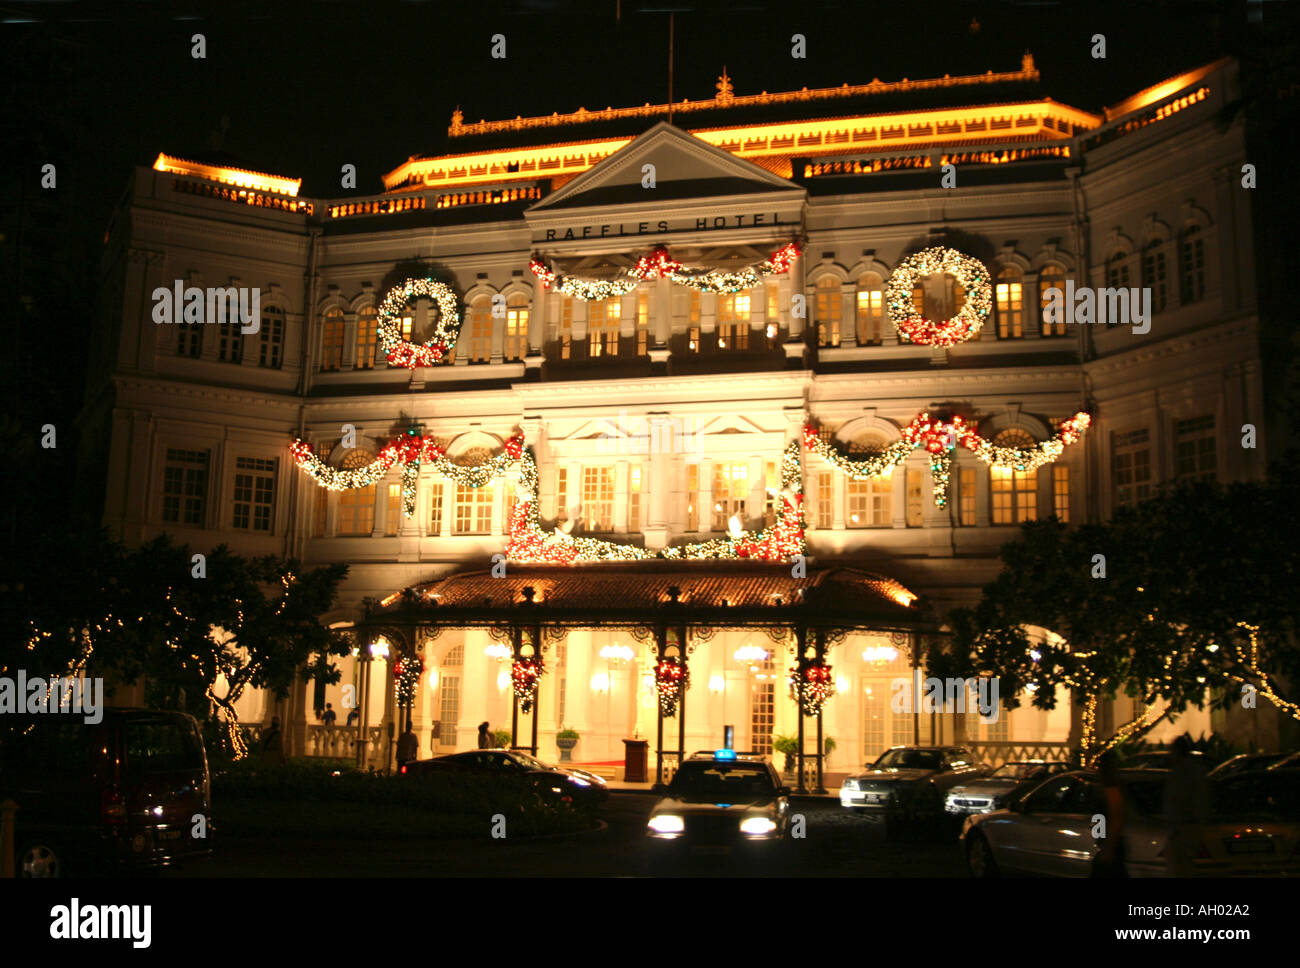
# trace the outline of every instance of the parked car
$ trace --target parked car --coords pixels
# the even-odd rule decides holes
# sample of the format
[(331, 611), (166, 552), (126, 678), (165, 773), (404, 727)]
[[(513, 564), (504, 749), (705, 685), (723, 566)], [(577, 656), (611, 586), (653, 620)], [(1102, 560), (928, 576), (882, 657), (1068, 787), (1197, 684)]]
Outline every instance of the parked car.
[(209, 769), (197, 721), (183, 713), (108, 707), (99, 723), (93, 725), (59, 714), (7, 715), (0, 720), (0, 800), (11, 798), (20, 806), (15, 821), (15, 866), (19, 877), (59, 877), (97, 872), (127, 872), (169, 866), (210, 854), (214, 831), (211, 821)]
[[(1171, 764), (1173, 755), (1172, 750), (1152, 750), (1136, 754), (1128, 759), (1124, 765), (1124, 769), (1147, 769), (1168, 770)], [(1204, 758), (1204, 754), (1198, 750), (1193, 750), (1188, 754), (1194, 757)]]
[(1042, 779), (1070, 770), (1070, 765), (1063, 761), (1024, 760), (1004, 763), (986, 776), (963, 781), (950, 788), (945, 799), (945, 813), (953, 818), (988, 812), (1004, 807), (1008, 801), (1036, 786)]
[(724, 850), (786, 840), (789, 834), (789, 789), (783, 785), (773, 767), (761, 757), (748, 757), (729, 750), (720, 750), (715, 753), (695, 754), (685, 760), (668, 785), (656, 785), (655, 789), (661, 796), (652, 809), (646, 828), (647, 837), (661, 846), (673, 844), (690, 849), (698, 848)]
[(966, 749), (959, 747), (897, 747), (884, 752), (865, 772), (847, 777), (841, 786), (840, 797), (842, 806), (880, 814), (904, 817), (936, 816), (942, 814), (946, 790), (960, 783), (989, 774), (988, 768), (976, 765)]
[(1267, 768), (1288, 758), (1288, 754), (1280, 753), (1260, 753), (1258, 754), (1243, 754), (1232, 757), (1210, 770), (1208, 774), (1211, 779), (1222, 779), (1249, 770), (1259, 770)]
[[(1098, 773), (1076, 771), (1049, 778), (1001, 810), (967, 818), (961, 837), (971, 873), (980, 878), (1009, 873), (1087, 878), (1099, 845), (1093, 834), (1094, 817), (1105, 809)], [(1188, 828), (1194, 840), (1193, 873), (1198, 876), (1300, 874), (1300, 816), (1296, 810), (1300, 771), (1246, 773), (1212, 785), (1212, 812), (1207, 822)], [(1162, 816), (1164, 778), (1145, 769), (1120, 771), (1119, 780), (1126, 800), (1126, 868), (1131, 877), (1160, 877), (1169, 875), (1168, 847), (1171, 824)]]
[(476, 750), (407, 763), (399, 769), (399, 774), (418, 775), (434, 771), (455, 771), (487, 776), (516, 777), (533, 784), (544, 795), (568, 802), (589, 805), (602, 801), (609, 796), (606, 779), (586, 771), (572, 767), (546, 764), (525, 752), (516, 750)]

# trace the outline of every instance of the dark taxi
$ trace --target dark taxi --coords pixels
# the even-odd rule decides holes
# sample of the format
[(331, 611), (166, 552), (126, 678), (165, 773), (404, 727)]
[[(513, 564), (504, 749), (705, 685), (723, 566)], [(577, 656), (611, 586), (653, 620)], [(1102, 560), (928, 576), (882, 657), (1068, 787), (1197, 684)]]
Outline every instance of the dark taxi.
[(662, 796), (654, 805), (645, 832), (653, 841), (691, 848), (697, 847), (718, 849), (780, 841), (788, 839), (790, 817), (789, 792), (765, 758), (736, 753), (732, 749), (693, 754), (683, 763), (667, 786), (657, 785), (655, 791)]

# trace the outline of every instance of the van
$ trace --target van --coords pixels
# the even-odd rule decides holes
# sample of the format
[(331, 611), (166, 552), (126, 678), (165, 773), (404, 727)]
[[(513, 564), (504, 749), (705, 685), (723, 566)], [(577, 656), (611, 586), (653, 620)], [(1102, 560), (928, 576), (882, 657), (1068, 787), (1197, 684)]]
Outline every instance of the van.
[(13, 799), (19, 807), (15, 820), (15, 873), (21, 877), (60, 877), (157, 869), (211, 854), (210, 776), (199, 726), (192, 716), (176, 712), (108, 707), (98, 725), (58, 714), (0, 716), (0, 800)]

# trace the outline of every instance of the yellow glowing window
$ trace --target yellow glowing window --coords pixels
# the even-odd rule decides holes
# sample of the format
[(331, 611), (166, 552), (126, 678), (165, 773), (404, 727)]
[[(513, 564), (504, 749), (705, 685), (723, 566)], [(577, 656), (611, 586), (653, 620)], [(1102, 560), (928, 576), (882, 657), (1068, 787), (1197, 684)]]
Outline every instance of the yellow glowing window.
[(825, 276), (817, 282), (815, 301), (815, 314), (818, 330), (818, 345), (824, 347), (835, 347), (840, 345), (841, 303), (841, 287), (838, 279), (831, 276)]
[(335, 371), (341, 368), (345, 325), (343, 311), (337, 308), (332, 308), (325, 312), (323, 319), (322, 359), (321, 369), (325, 371)]
[(1021, 278), (1019, 270), (1014, 268), (1005, 268), (999, 275), (995, 291), (998, 332), (999, 339), (1023, 338), (1023, 296)]
[(377, 310), (373, 307), (369, 307), (359, 311), (358, 318), (356, 340), (356, 356), (354, 365), (356, 369), (368, 369), (374, 367), (378, 342), (377, 325)]
[(507, 308), (504, 350), (504, 358), (509, 361), (522, 360), (526, 354), (528, 325), (530, 312), (527, 298), (519, 293), (510, 297)]
[(715, 468), (713, 492), (713, 531), (727, 531), (729, 519), (734, 515), (739, 517), (743, 527), (746, 514), (746, 506), (750, 488), (748, 463), (744, 462), (718, 464)]
[(868, 273), (860, 278), (856, 295), (856, 307), (857, 313), (856, 326), (858, 343), (864, 345), (874, 345), (882, 342), (884, 331), (883, 280), (878, 274)]

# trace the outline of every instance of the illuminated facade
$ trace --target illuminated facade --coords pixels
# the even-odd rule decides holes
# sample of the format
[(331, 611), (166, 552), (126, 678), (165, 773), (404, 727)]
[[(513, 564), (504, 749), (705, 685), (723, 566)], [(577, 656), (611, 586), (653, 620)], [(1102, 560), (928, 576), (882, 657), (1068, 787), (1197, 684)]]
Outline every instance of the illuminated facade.
[[(1056, 514), (1072, 522), (1101, 519), (1166, 481), (1198, 476), (1234, 481), (1263, 475), (1265, 452), (1232, 445), (1242, 424), (1264, 425), (1250, 211), (1237, 184), (1246, 152), (1239, 124), (1218, 130), (1214, 115), (1237, 95), (1236, 64), (1223, 60), (1162, 83), (1098, 115), (1050, 100), (1028, 55), (1018, 72), (739, 97), (725, 71), (711, 100), (469, 124), (456, 112), (446, 156), (411, 158), (386, 176), (379, 196), (304, 199), (299, 181), (161, 155), (152, 170), (139, 169), (109, 239), (110, 312), (87, 419), (108, 470), (105, 522), (132, 543), (165, 531), (199, 549), (218, 545), (352, 567), (334, 623), (358, 622), (364, 602), (453, 573), (489, 567), (506, 544), (513, 479), (473, 488), (422, 467), (412, 516), (403, 516), (400, 468), (368, 488), (322, 490), (294, 466), (288, 445), (299, 436), (333, 467), (364, 466), (390, 438), (416, 427), (462, 464), (494, 456), (517, 431), (537, 456), (540, 516), (546, 526), (657, 550), (773, 521), (782, 452), (811, 423), (848, 456), (888, 447), (920, 412), (962, 415), (998, 446), (1034, 446), (1080, 409), (1094, 415), (1085, 438), (1033, 472), (993, 468), (958, 448), (944, 507), (935, 503), (926, 453), (913, 453), (887, 478), (855, 482), (818, 456), (803, 454), (807, 552), (818, 565), (842, 564), (895, 578), (942, 615), (973, 600), (998, 570), (997, 552), (1024, 520)], [(636, 642), (614, 631), (573, 631), (553, 650), (541, 691), (541, 755), (550, 759), (561, 722), (582, 734), (577, 759), (621, 760), (623, 738), (654, 732), (645, 654), (611, 660)], [(729, 723), (742, 749), (794, 730), (782, 651), (761, 635), (723, 628), (694, 655), (687, 747), (716, 747)], [(901, 342), (887, 312), (885, 285), (905, 255), (940, 241), (982, 261), (992, 274), (993, 309), (977, 338), (944, 349)], [(487, 630), (446, 631), (427, 646), (413, 717), (426, 752), (471, 746), (478, 721), (509, 725), (510, 682)], [(837, 691), (825, 708), (833, 773), (912, 736), (917, 723), (888, 709), (890, 682), (909, 673), (907, 642), (885, 631), (855, 633), (831, 652)], [(386, 289), (408, 276), (412, 260), (433, 266), (460, 292), (464, 321), (452, 355), (434, 367), (389, 367), (376, 343), (375, 310)], [(725, 269), (756, 264), (792, 240), (802, 249), (792, 268), (740, 293), (701, 292), (658, 277), (614, 298), (586, 301), (543, 288), (529, 267), (536, 256), (564, 275), (611, 279), (662, 245), (684, 264)], [(259, 288), (261, 326), (154, 324), (149, 294), (175, 284)], [(1065, 703), (1050, 715), (1025, 707), (988, 726), (946, 715), (921, 721), (921, 739), (971, 739), (1049, 753), (1071, 735), (1071, 714)], [(1044, 320), (1045, 290), (1064, 285), (1150, 288), (1150, 331)], [(295, 750), (321, 754), (330, 745), (306, 689), (284, 709)], [(947, 315), (962, 299), (949, 283), (934, 277), (915, 296), (928, 315)], [(370, 724), (392, 716), (392, 675), (374, 676)], [(435, 324), (431, 301), (414, 302), (402, 330), (417, 341)], [(244, 700), (246, 719), (270, 716), (262, 696)], [(1193, 711), (1173, 731), (1209, 729)], [(357, 682), (363, 663), (345, 663), (344, 684)], [(323, 696), (344, 716), (339, 686)], [(1126, 721), (1128, 699), (1104, 713)]]

